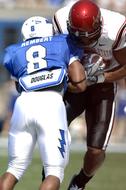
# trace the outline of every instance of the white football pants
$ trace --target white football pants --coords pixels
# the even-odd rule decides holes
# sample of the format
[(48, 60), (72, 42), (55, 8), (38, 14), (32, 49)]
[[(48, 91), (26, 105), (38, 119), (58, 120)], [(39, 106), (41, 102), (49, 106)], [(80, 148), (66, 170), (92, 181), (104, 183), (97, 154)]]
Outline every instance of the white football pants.
[(12, 116), (10, 129), (9, 132), (8, 148), (9, 152), (9, 160), (7, 172), (11, 173), (19, 180), (27, 168), (31, 161), (33, 152), (36, 142), (37, 142), (39, 147), (41, 159), (44, 167), (46, 176), (51, 175), (57, 176), (60, 180), (62, 182), (64, 175), (64, 170), (67, 164), (69, 159), (70, 139), (67, 123), (65, 106), (61, 95), (54, 91), (42, 91), (38, 92), (23, 92), (17, 99), (15, 104), (14, 111)]

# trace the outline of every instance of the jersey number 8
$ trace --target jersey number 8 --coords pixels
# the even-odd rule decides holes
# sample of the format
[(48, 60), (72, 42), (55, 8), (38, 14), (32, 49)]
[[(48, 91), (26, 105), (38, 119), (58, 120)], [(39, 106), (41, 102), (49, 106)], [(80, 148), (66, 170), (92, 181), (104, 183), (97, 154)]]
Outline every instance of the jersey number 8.
[(47, 61), (44, 59), (46, 55), (46, 51), (45, 47), (44, 47), (40, 45), (35, 45), (37, 46), (33, 46), (28, 49), (26, 53), (26, 59), (28, 63), (27, 66), (27, 70), (28, 74), (29, 74), (42, 69), (47, 67)]

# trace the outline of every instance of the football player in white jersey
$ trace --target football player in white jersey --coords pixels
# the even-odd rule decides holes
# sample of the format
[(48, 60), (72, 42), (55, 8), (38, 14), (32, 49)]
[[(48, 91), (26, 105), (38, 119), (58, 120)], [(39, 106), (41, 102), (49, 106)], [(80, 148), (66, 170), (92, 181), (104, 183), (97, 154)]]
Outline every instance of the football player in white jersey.
[[(87, 78), (89, 81), (89, 85), (84, 93), (76, 94), (68, 92), (65, 95), (65, 99), (67, 103), (67, 114), (69, 123), (78, 116), (84, 111), (85, 111), (86, 122), (87, 126), (87, 150), (85, 155), (84, 155), (82, 168), (80, 170), (79, 174), (75, 175), (69, 185), (68, 190), (81, 189), (85, 189), (85, 186), (88, 182), (95, 174), (99, 167), (103, 164), (105, 157), (105, 152), (109, 141), (113, 126), (115, 106), (116, 81), (126, 77), (126, 19), (124, 15), (108, 10), (100, 8), (92, 1), (88, 0), (80, 0), (75, 3), (71, 5), (71, 4), (60, 9), (54, 14), (53, 22), (56, 33), (62, 33), (69, 34), (77, 46), (82, 46), (87, 54), (83, 59), (83, 64), (87, 63), (86, 64), (87, 70)], [(98, 61), (94, 61), (93, 57), (99, 56)], [(98, 70), (102, 70), (102, 72), (98, 72)]]
[[(9, 159), (7, 171), (0, 177), (0, 190), (12, 190), (20, 179), (27, 168), (31, 161), (34, 148), (36, 143), (38, 143), (41, 159), (43, 162), (46, 178), (40, 186), (39, 190), (59, 190), (62, 181), (64, 176), (64, 170), (68, 162), (69, 154), (70, 138), (67, 123), (65, 106), (62, 98), (65, 90), (68, 87), (70, 91), (77, 92), (83, 91), (86, 87), (85, 72), (83, 67), (79, 60), (80, 60), (83, 54), (83, 50), (76, 47), (72, 42), (67, 35), (61, 35), (53, 36), (53, 28), (51, 23), (45, 18), (36, 16), (30, 18), (25, 21), (22, 27), (22, 32), (24, 41), (20, 43), (12, 45), (7, 48), (3, 64), (6, 67), (17, 83), (20, 94), (16, 101), (11, 121), (11, 125), (9, 131), (9, 141), (8, 145)], [(67, 87), (67, 72), (70, 79)]]

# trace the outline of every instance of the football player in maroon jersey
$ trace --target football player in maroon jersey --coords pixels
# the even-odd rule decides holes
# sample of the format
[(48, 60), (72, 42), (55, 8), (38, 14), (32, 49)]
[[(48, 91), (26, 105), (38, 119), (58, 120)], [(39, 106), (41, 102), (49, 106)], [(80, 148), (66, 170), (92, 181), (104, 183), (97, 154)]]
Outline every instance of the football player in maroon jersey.
[[(87, 72), (89, 85), (86, 90), (86, 91), (79, 94), (76, 94), (68, 92), (65, 94), (65, 98), (67, 110), (68, 120), (69, 124), (78, 116), (85, 110), (85, 116), (87, 128), (87, 150), (84, 155), (82, 168), (80, 170), (79, 174), (75, 175), (74, 176), (67, 190), (83, 190), (90, 179), (95, 175), (96, 171), (100, 168), (103, 163), (105, 159), (105, 154), (106, 150), (111, 134), (113, 126), (115, 107), (116, 81), (126, 77), (126, 61), (125, 57), (126, 53), (126, 27), (125, 16), (116, 12), (115, 12), (100, 8), (92, 1), (88, 0), (80, 0), (75, 3), (71, 5), (66, 6), (58, 10), (55, 14), (53, 20), (55, 31), (59, 33), (69, 33), (77, 45), (84, 47), (85, 52), (87, 52), (87, 56), (83, 60), (84, 63), (86, 59), (87, 68)], [(95, 71), (97, 72), (92, 72), (93, 68), (95, 64), (90, 62), (92, 53), (100, 56), (98, 60), (100, 59), (103, 71), (103, 72)], [(92, 68), (90, 67), (92, 64)]]

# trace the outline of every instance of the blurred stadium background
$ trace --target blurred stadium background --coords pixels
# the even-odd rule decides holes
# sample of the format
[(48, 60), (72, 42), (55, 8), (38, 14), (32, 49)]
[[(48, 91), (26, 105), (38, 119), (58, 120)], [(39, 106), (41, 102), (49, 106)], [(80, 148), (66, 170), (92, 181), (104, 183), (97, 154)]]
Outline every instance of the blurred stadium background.
[[(110, 141), (107, 151), (108, 151), (108, 155), (106, 161), (104, 165), (99, 171), (96, 177), (92, 181), (87, 188), (87, 190), (126, 190), (126, 182), (125, 178), (126, 164), (125, 165), (126, 157), (126, 80), (120, 80), (118, 83), (118, 92), (116, 98), (117, 109), (116, 110), (116, 115), (113, 132)], [(13, 43), (19, 42), (21, 40), (20, 29), (23, 21), (29, 17), (37, 15), (40, 16), (45, 16), (51, 18), (56, 10), (66, 4), (70, 0), (4, 0), (0, 0), (0, 62), (2, 62), (4, 54), (4, 49), (9, 45)], [(14, 84), (10, 79), (10, 77), (6, 70), (0, 66), (0, 176), (6, 168), (7, 160), (7, 137), (10, 119), (13, 109), (14, 102), (18, 94), (15, 90)], [(63, 184), (61, 190), (65, 190), (70, 179), (70, 176), (72, 176), (73, 171), (78, 171), (80, 165), (81, 165), (83, 154), (82, 155), (83, 150), (86, 150), (85, 140), (86, 138), (86, 130), (84, 117), (82, 117), (84, 113), (79, 117), (72, 123), (70, 127), (70, 131), (72, 136), (72, 140), (70, 162), (66, 170), (65, 175), (65, 179)], [(36, 146), (36, 148), (32, 164), (24, 176), (21, 182), (17, 185), (16, 190), (23, 190), (27, 189), (34, 190), (38, 187), (39, 182), (41, 179), (41, 165), (38, 150)], [(102, 7), (117, 11), (126, 15), (126, 0), (97, 0), (96, 2)]]

